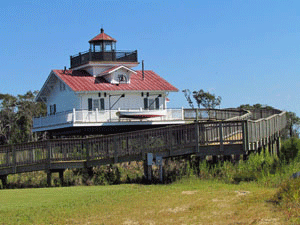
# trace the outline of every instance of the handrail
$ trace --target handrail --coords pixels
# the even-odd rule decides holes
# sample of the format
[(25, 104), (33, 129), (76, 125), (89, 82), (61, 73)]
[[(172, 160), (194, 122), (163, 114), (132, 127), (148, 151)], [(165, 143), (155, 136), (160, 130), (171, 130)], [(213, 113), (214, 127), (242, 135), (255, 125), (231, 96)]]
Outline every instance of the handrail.
[[(114, 51), (110, 50), (112, 51), (91, 51), (91, 52), (95, 52), (96, 53), (100, 52), (101, 54), (101, 52), (108, 53), (130, 53), (128, 54), (133, 53), (134, 53), (138, 50), (112, 50)], [(74, 55), (70, 56), (72, 58), (78, 57), (79, 56), (90, 52), (90, 51), (91, 50), (85, 50), (87, 51), (80, 52)]]
[[(17, 167), (49, 163), (60, 161), (76, 161), (101, 160), (114, 158), (116, 162), (119, 157), (135, 156), (138, 158), (143, 157), (145, 152), (161, 153), (166, 152), (171, 155), (183, 148), (192, 149), (199, 149), (199, 146), (208, 146), (216, 148), (222, 151), (225, 145), (243, 145), (243, 149), (247, 152), (249, 150), (255, 150), (266, 145), (271, 142), (273, 138), (278, 138), (286, 125), (286, 112), (283, 111), (278, 114), (273, 115), (255, 121), (251, 120), (240, 120), (204, 121), (193, 123), (131, 132), (125, 133), (86, 138), (66, 139), (50, 140), (0, 146), (0, 171), (11, 171), (8, 173), (15, 173)], [(249, 116), (249, 112), (241, 116)], [(195, 150), (191, 152), (196, 154)], [(37, 167), (40, 169), (45, 167)]]

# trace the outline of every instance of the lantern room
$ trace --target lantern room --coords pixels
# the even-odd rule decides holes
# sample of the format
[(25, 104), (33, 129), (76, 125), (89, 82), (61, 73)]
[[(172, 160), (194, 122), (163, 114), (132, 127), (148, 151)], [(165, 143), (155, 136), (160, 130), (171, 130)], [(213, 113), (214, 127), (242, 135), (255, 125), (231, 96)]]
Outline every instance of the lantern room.
[(101, 28), (100, 33), (89, 41), (90, 47), (88, 51), (81, 52), (76, 55), (70, 56), (70, 69), (82, 69), (86, 67), (94, 66), (95, 64), (108, 65), (125, 65), (128, 67), (132, 67), (138, 64), (137, 54), (137, 50), (131, 51), (124, 51), (116, 50), (116, 40), (110, 36), (104, 33), (103, 27)]
[(89, 41), (90, 44), (90, 48), (92, 52), (101, 52), (112, 51), (116, 51), (116, 43), (117, 41), (115, 39), (104, 33), (104, 29), (102, 28), (101, 27), (100, 34), (95, 37)]

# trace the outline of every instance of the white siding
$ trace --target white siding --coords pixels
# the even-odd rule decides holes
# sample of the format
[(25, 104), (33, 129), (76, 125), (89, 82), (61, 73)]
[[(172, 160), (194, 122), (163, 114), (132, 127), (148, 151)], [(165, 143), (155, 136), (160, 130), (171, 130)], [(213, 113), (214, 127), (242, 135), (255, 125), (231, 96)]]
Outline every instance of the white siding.
[[(116, 102), (123, 93), (112, 93), (106, 92), (107, 94), (105, 98), (104, 96), (104, 92), (98, 92), (101, 93), (101, 97), (98, 97), (98, 93), (90, 94), (81, 94), (81, 109), (88, 109), (88, 100), (89, 98), (96, 99), (104, 98), (105, 102), (105, 109), (108, 110), (109, 108), (109, 95), (118, 95), (116, 96), (111, 96), (110, 99), (110, 106), (114, 106), (113, 107), (112, 109), (116, 110), (120, 108), (120, 109), (124, 110), (131, 109), (137, 109), (144, 108), (144, 99), (146, 94), (145, 92), (143, 97), (141, 96), (141, 92), (131, 93), (125, 93), (125, 97), (120, 99), (116, 104)], [(160, 110), (164, 108), (165, 101), (165, 96), (163, 93), (161, 93), (163, 95), (159, 99)], [(152, 94), (147, 98), (151, 98), (154, 99), (156, 98), (158, 94)]]
[(66, 85), (66, 86), (65, 90), (61, 91), (60, 88), (60, 82), (62, 82), (58, 79), (56, 79), (56, 82), (53, 89), (49, 95), (48, 97), (47, 104), (47, 109), (48, 115), (50, 112), (50, 105), (56, 104), (56, 113), (61, 112), (72, 110), (74, 108), (78, 108), (80, 107), (78, 98), (72, 90)]

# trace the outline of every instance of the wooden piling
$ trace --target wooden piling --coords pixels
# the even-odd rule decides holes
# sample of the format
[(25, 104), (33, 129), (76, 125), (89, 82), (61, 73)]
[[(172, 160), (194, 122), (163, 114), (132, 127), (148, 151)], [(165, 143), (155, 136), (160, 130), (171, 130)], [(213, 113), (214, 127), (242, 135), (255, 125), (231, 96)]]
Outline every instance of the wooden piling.
[(2, 180), (2, 185), (3, 189), (6, 189), (7, 187), (7, 175), (2, 175), (1, 177), (0, 175), (1, 182)]

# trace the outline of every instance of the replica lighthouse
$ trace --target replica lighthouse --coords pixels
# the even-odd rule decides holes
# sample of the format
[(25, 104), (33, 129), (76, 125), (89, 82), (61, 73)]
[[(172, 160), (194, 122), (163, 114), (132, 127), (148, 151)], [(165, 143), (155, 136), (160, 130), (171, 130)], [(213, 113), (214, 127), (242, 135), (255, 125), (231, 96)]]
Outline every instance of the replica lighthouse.
[(52, 70), (45, 83), (37, 96), (36, 100), (45, 102), (47, 106), (47, 117), (34, 118), (33, 131), (38, 132), (46, 131), (54, 135), (71, 135), (76, 134), (83, 135), (90, 134), (122, 132), (130, 130), (145, 129), (150, 127), (161, 126), (184, 123), (182, 109), (172, 110), (167, 108), (168, 96), (169, 92), (177, 92), (178, 89), (152, 71), (143, 69), (140, 71), (132, 69), (138, 65), (138, 55), (137, 50), (129, 51), (120, 51), (116, 49), (116, 39), (106, 34), (102, 28), (100, 33), (89, 41), (89, 49), (76, 55), (70, 56), (70, 69), (56, 70)]

